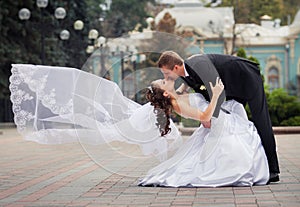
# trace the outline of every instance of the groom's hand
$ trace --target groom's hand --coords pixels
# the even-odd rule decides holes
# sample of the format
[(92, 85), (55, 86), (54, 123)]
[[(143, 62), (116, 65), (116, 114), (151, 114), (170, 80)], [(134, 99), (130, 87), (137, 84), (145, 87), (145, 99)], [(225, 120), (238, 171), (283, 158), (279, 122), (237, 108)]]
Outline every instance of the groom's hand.
[(211, 126), (211, 121), (207, 121), (209, 122), (201, 122), (201, 124), (202, 124), (204, 128), (210, 128)]

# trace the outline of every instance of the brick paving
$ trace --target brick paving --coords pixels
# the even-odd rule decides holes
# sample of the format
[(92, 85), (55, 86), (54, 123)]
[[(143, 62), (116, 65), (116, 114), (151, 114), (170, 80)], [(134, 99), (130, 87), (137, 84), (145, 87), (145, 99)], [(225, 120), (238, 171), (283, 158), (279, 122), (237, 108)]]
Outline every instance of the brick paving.
[(85, 152), (80, 144), (48, 145), (43, 145), (32, 142), (24, 141), (14, 128), (0, 129), (0, 179), (0, 207), (25, 207), (58, 206), (79, 207), (120, 206), (148, 206), (159, 207), (174, 206), (235, 207), (269, 207), (273, 206), (300, 207), (300, 134), (280, 134), (276, 135), (281, 172), (281, 182), (264, 186), (242, 187), (204, 188), (176, 188), (142, 187), (137, 186), (138, 177), (126, 177), (126, 171), (137, 170), (140, 163), (127, 164), (122, 174), (112, 174), (95, 163)]

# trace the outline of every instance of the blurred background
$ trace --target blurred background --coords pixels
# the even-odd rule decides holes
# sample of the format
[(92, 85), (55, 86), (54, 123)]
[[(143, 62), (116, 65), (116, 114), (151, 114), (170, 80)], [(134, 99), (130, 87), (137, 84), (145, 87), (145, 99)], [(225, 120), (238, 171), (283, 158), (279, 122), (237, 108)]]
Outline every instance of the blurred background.
[[(72, 67), (80, 69), (111, 80), (117, 83), (123, 91), (124, 95), (140, 103), (144, 103), (143, 90), (153, 79), (148, 77), (162, 77), (158, 70), (145, 70), (145, 68), (155, 68), (157, 59), (163, 50), (175, 50), (185, 58), (193, 54), (210, 53), (237, 55), (260, 63), (261, 74), (264, 80), (272, 122), (274, 126), (300, 126), (300, 0), (294, 0), (121, 0), (19, 0), (15, 1), (1, 0), (0, 7), (0, 122), (13, 122), (13, 116), (9, 88), (9, 80), (11, 64), (16, 63), (24, 63)], [(194, 124), (185, 120), (186, 127)], [(180, 121), (181, 117), (173, 117)]]

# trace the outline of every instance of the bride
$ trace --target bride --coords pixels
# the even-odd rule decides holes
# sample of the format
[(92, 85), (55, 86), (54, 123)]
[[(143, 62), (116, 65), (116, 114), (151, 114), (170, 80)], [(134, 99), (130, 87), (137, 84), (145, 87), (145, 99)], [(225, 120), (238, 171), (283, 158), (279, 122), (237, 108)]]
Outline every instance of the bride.
[[(214, 101), (208, 104), (200, 94), (194, 94), (177, 96), (174, 90), (174, 82), (161, 80), (154, 81), (146, 96), (151, 101), (143, 106), (126, 98), (115, 83), (91, 74), (73, 68), (19, 64), (13, 64), (10, 82), (11, 100), (13, 104), (14, 120), (18, 130), (26, 140), (34, 141), (43, 144), (57, 144), (73, 142), (78, 142), (90, 145), (98, 145), (118, 142), (138, 146), (139, 150), (130, 148), (129, 154), (119, 153), (126, 164), (125, 160), (143, 159), (144, 157), (135, 155), (138, 150), (146, 158), (153, 156), (163, 162), (151, 170), (147, 174), (138, 184), (143, 186), (152, 185), (177, 187), (179, 186), (212, 187), (233, 185), (238, 186), (261, 185), (266, 183), (268, 179), (268, 167), (265, 155), (256, 130), (253, 124), (248, 121), (243, 107), (234, 101), (225, 102), (222, 107), (231, 113), (229, 114), (221, 112), (218, 119), (211, 118), (215, 105)], [(184, 116), (195, 119), (212, 120), (211, 129), (199, 127), (194, 133), (184, 144), (178, 130), (168, 117), (172, 109)], [(216, 99), (223, 88), (221, 80), (217, 80), (214, 90)], [(96, 149), (95, 154), (99, 154), (106, 162), (105, 156), (111, 158), (110, 155)], [(176, 153), (171, 158), (169, 152), (173, 152), (176, 148)], [(159, 102), (169, 103), (162, 107)]]
[(245, 110), (241, 104), (233, 100), (223, 103), (222, 106), (228, 113), (221, 111), (218, 118), (212, 117), (213, 112), (218, 98), (224, 87), (221, 81), (217, 79), (215, 88), (210, 82), (213, 94), (210, 104), (209, 104), (201, 94), (177, 95), (174, 88), (174, 81), (170, 80), (158, 80), (153, 82), (147, 94), (147, 98), (154, 107), (157, 112), (157, 120), (162, 135), (167, 134), (170, 130), (168, 121), (171, 110), (188, 118), (206, 122), (211, 119), (211, 129), (207, 129), (202, 126), (197, 129), (188, 140), (176, 153), (173, 157), (150, 170), (146, 176), (138, 184), (142, 186), (162, 186), (177, 187), (181, 186), (192, 187), (244, 186), (261, 185), (266, 184), (269, 178), (269, 173), (267, 159), (258, 134), (254, 124), (248, 120)]

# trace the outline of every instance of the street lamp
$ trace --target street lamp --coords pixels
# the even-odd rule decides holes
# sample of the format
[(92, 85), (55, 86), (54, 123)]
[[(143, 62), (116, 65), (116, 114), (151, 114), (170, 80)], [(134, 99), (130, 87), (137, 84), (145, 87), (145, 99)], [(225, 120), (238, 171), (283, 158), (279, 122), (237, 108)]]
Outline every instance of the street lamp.
[(146, 55), (144, 54), (139, 54), (136, 48), (135, 47), (132, 49), (132, 53), (131, 60), (133, 68), (134, 76), (134, 90), (135, 94), (134, 97), (134, 101), (138, 102), (138, 95), (137, 91), (138, 87), (138, 81), (137, 83), (138, 78), (137, 77), (138, 73), (136, 72), (137, 70), (137, 63), (141, 63), (145, 61), (146, 59)]
[[(88, 34), (89, 44), (86, 49), (86, 52), (89, 54), (93, 53), (95, 49), (95, 41), (98, 37), (99, 34), (97, 30), (95, 29), (91, 29)], [(95, 75), (94, 65), (93, 67), (93, 72)]]
[(37, 0), (37, 5), (41, 10), (41, 16), (42, 26), (40, 27), (41, 29), (41, 61), (43, 65), (45, 63), (45, 59), (44, 42), (45, 37), (44, 28), (44, 8), (46, 8), (48, 4), (48, 0)]
[(122, 86), (122, 92), (124, 93), (125, 86), (124, 81), (124, 74), (125, 76), (124, 71), (125, 73), (124, 68), (124, 55), (125, 57), (124, 53), (126, 52), (126, 46), (123, 44), (119, 46), (120, 55), (121, 61), (121, 81), (123, 81)]
[[(114, 71), (114, 77), (112, 77), (113, 80), (121, 84), (121, 89), (125, 96), (128, 88), (125, 87), (130, 86), (129, 92), (133, 92), (131, 90), (133, 87), (135, 92), (138, 86), (137, 81), (137, 76), (136, 72), (137, 68), (137, 63), (145, 62), (146, 56), (143, 54), (138, 54), (138, 51), (135, 45), (127, 42), (125, 39), (119, 39), (116, 41), (107, 41), (105, 37), (101, 36), (97, 37), (99, 33), (95, 29), (91, 29), (88, 36), (90, 43), (86, 49), (86, 52), (90, 54), (94, 52), (91, 59), (92, 59), (89, 63), (93, 65), (88, 70), (92, 70), (93, 73), (101, 77), (109, 79), (110, 74), (106, 69), (105, 61), (108, 59), (114, 63), (118, 62), (120, 64), (113, 64)], [(130, 62), (132, 66), (132, 74), (127, 78), (125, 77), (126, 73), (125, 69), (126, 61)], [(137, 100), (137, 94), (133, 97)], [(100, 50), (95, 51), (97, 47)]]
[(19, 19), (22, 20), (28, 20), (30, 18), (31, 14), (30, 10), (26, 8), (22, 8), (18, 13)]
[(102, 47), (105, 43), (106, 42), (106, 38), (102, 36), (100, 36), (97, 41), (97, 45), (98, 47)]
[[(92, 44), (88, 46), (86, 50), (87, 53), (92, 53), (96, 50), (95, 49), (99, 48), (99, 61), (96, 61), (97, 63), (99, 62), (99, 67), (95, 67), (98, 69), (96, 71), (94, 65), (93, 68), (93, 73), (102, 77), (109, 79), (109, 74), (105, 67), (105, 61), (106, 53), (106, 49), (110, 49), (105, 45), (106, 41), (106, 38), (102, 36), (98, 37), (98, 31), (94, 29), (93, 29), (91, 30), (90, 30), (88, 38), (90, 39), (91, 43)], [(96, 56), (98, 59), (98, 51), (96, 51), (93, 56), (94, 57), (93, 60)]]
[(89, 31), (88, 38), (92, 40), (98, 39), (97, 38), (99, 33), (98, 32), (96, 29), (92, 29)]
[(68, 40), (70, 36), (70, 32), (67, 30), (62, 30), (60, 34), (60, 38), (63, 40)]
[[(67, 30), (62, 30), (59, 35), (59, 38), (63, 41), (65, 41), (69, 39), (70, 37), (70, 32)], [(68, 48), (70, 47), (65, 47)]]
[[(92, 29), (89, 31), (88, 38), (91, 42), (91, 46), (92, 46), (91, 48), (89, 44), (88, 48), (93, 52), (94, 51), (94, 47), (95, 41), (98, 37), (98, 33), (99, 34), (97, 30), (96, 29)], [(93, 48), (92, 50), (90, 49)]]
[[(48, 0), (37, 0), (36, 3), (38, 8), (40, 8), (40, 20), (41, 18), (40, 29), (41, 38), (40, 42), (41, 48), (40, 54), (41, 58), (41, 63), (44, 64), (45, 64), (45, 42), (44, 44), (45, 38), (45, 33), (44, 14), (44, 10), (48, 5)], [(22, 20), (27, 20), (30, 18), (31, 14), (30, 10), (26, 8), (22, 8), (18, 13), (19, 19)], [(56, 19), (60, 20), (65, 18), (66, 14), (65, 8), (59, 7), (55, 10), (55, 14), (54, 15)], [(64, 40), (68, 39), (70, 35), (71, 34), (66, 34), (69, 32), (67, 31), (62, 31), (60, 35), (61, 39)]]
[(88, 45), (86, 49), (86, 53), (90, 54), (93, 53), (94, 50), (94, 46), (90, 45)]
[[(60, 21), (61, 20), (65, 18), (66, 16), (66, 10), (64, 8), (60, 7), (59, 7), (57, 8), (56, 9), (54, 15), (56, 19)], [(68, 40), (70, 36), (70, 32), (67, 30), (62, 30), (60, 33), (60, 39), (64, 40)]]
[(84, 24), (81, 20), (77, 20), (75, 21), (73, 26), (76, 31), (80, 31), (81, 30), (84, 28)]
[[(99, 48), (100, 52), (100, 75), (101, 77), (105, 77), (106, 76), (106, 72), (107, 72), (105, 67), (104, 60), (104, 46), (106, 42), (106, 38), (102, 36), (100, 36), (97, 40), (97, 44), (95, 45)], [(105, 78), (110, 78), (108, 77), (107, 77)]]
[(36, 2), (38, 7), (40, 8), (44, 8), (47, 7), (48, 3), (48, 0), (37, 0), (37, 2)]
[(137, 80), (135, 79), (137, 79), (136, 75), (137, 77), (136, 71), (137, 65), (136, 67), (137, 61), (137, 57), (136, 53), (137, 51), (135, 48), (136, 52), (133, 52), (133, 55), (131, 57), (131, 61), (133, 66), (134, 78), (133, 85), (134, 83), (134, 101), (137, 101)]
[(73, 25), (73, 27), (76, 33), (79, 33), (79, 38), (80, 38), (78, 42), (74, 45), (78, 48), (77, 51), (79, 51), (75, 53), (76, 58), (77, 62), (77, 65), (80, 69), (81, 65), (82, 53), (81, 49), (83, 38), (82, 32), (79, 31), (83, 30), (84, 26), (84, 25), (83, 21), (79, 20), (76, 20)]
[(66, 14), (66, 10), (64, 8), (60, 7), (56, 8), (54, 15), (56, 19), (60, 20), (65, 18)]
[(286, 67), (285, 74), (286, 78), (285, 76), (286, 82), (286, 86), (287, 90), (289, 90), (288, 86), (289, 80), (289, 55), (290, 45), (287, 43), (285, 46), (285, 51)]
[[(121, 87), (122, 91), (126, 97), (125, 90), (125, 83), (129, 83), (124, 79), (126, 79), (125, 76), (125, 59), (127, 59), (132, 63), (133, 73), (133, 78), (134, 78), (133, 82), (130, 83), (133, 84), (134, 84), (134, 90), (135, 92), (137, 87), (136, 80), (136, 63), (140, 61), (138, 61), (140, 57), (137, 53), (138, 53), (137, 49), (136, 49), (135, 45), (131, 44), (126, 44), (124, 38), (117, 43), (109, 42), (108, 46), (111, 53), (113, 57), (119, 57), (120, 59), (121, 73)], [(135, 99), (137, 99), (136, 93), (135, 95)], [(126, 57), (129, 56), (130, 58)]]

